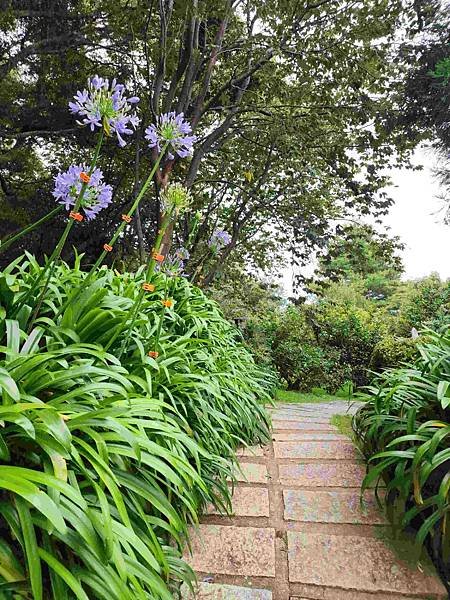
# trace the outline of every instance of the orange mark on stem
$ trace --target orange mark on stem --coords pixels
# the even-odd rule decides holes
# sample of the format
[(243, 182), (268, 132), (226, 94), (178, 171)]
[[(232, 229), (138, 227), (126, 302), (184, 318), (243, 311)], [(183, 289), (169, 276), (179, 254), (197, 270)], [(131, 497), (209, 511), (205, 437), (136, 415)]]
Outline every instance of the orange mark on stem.
[(89, 183), (91, 178), (90, 177), (87, 173), (83, 172), (81, 172), (79, 176), (82, 182), (87, 183)]

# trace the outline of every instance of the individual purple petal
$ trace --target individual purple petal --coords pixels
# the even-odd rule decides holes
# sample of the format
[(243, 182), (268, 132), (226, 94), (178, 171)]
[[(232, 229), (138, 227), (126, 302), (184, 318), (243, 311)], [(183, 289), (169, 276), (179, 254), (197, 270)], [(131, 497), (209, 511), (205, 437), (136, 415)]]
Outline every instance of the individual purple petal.
[(131, 116), (129, 120), (131, 124), (134, 128), (135, 129), (137, 128), (140, 122), (140, 120), (138, 116), (136, 115), (132, 116)]
[(121, 137), (120, 133), (116, 131), (117, 139), (118, 137), (119, 146), (122, 147), (126, 146), (126, 144), (125, 140)]
[(90, 83), (92, 87), (96, 90), (102, 89), (104, 81), (103, 79), (98, 77), (98, 75), (96, 75), (91, 79)]
[(76, 113), (75, 114), (79, 112), (81, 108), (79, 104), (71, 102), (69, 102), (69, 107), (72, 113)]

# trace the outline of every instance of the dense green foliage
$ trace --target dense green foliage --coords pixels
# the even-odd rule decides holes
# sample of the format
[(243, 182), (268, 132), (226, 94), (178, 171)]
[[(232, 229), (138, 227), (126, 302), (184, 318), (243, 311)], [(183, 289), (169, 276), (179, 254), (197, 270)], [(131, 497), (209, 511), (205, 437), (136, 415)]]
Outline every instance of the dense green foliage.
[[(85, 276), (78, 259), (73, 269), (61, 264), (57, 265), (33, 328), (29, 332), (30, 306), (19, 303), (42, 269), (30, 255), (5, 269), (0, 276), (2, 353), (0, 383), (2, 394), (0, 452), (0, 514), (2, 523), (0, 587), (3, 598), (29, 597), (56, 600), (97, 598), (106, 600), (171, 599), (178, 579), (190, 580), (192, 574), (180, 557), (189, 523), (195, 523), (200, 509), (209, 501), (226, 508), (230, 502), (226, 480), (230, 475), (237, 445), (267, 441), (268, 420), (262, 404), (270, 399), (271, 376), (257, 368), (233, 327), (224, 319), (215, 304), (184, 279), (154, 275), (157, 291), (143, 300), (127, 349), (122, 348), (129, 309), (141, 286), (143, 273), (121, 275), (103, 267), (83, 289)], [(65, 308), (66, 300), (82, 286), (82, 292), (75, 302)], [(169, 292), (174, 306), (165, 310), (160, 302)], [(150, 357), (147, 352), (157, 348), (160, 356)]]
[[(142, 123), (136, 139), (123, 150), (107, 143), (99, 163), (115, 192), (114, 204), (92, 224), (86, 222), (77, 230), (76, 247), (92, 262), (98, 255), (98, 239), (108, 239), (119, 215), (134, 197), (156, 156), (147, 147), (142, 131), (157, 115), (172, 110), (185, 113), (200, 140), (189, 163), (166, 159), (155, 179), (156, 188), (163, 188), (169, 179), (184, 182), (194, 193), (196, 206), (206, 218), (190, 248), (195, 268), (215, 223), (228, 230), (233, 238), (205, 275), (209, 279), (227, 260), (269, 269), (283, 256), (283, 246), (290, 244), (297, 261), (309, 260), (311, 249), (326, 243), (337, 219), (386, 212), (391, 202), (383, 189), (387, 183), (386, 166), (405, 164), (418, 139), (393, 119), (402, 109), (401, 91), (407, 70), (397, 56), (398, 42), (408, 56), (407, 42), (420, 24), (421, 10), (416, 0), (326, 0), (318, 2), (307, 0), (228, 0), (151, 2), (136, 0), (3, 0), (0, 18), (0, 149), (0, 203), (3, 234), (34, 220), (53, 207), (52, 178), (61, 167), (67, 167), (68, 153), (75, 160), (85, 155), (85, 148), (94, 144), (88, 130), (76, 128), (66, 104), (77, 89), (83, 89), (87, 75), (115, 78), (141, 99)], [(160, 203), (148, 194), (134, 222), (134, 234), (120, 239), (111, 258), (143, 261), (144, 251), (150, 249), (160, 216)], [(56, 218), (53, 228), (41, 228), (9, 252), (4, 263), (27, 248), (39, 257), (52, 249), (64, 222)], [(186, 226), (182, 223), (175, 233), (180, 242), (186, 241)], [(70, 242), (64, 252), (67, 259), (73, 246)]]
[(432, 10), (424, 10), (424, 17), (421, 23), (421, 33), (410, 41), (408, 56), (409, 67), (403, 94), (403, 108), (394, 119), (393, 127), (406, 126), (415, 136), (430, 140), (439, 157), (436, 172), (443, 187), (442, 195), (447, 209), (447, 221), (450, 217), (450, 162), (449, 158), (450, 144), (450, 130), (448, 126), (448, 119), (450, 84), (450, 13), (448, 3), (431, 0), (427, 3)]
[(442, 281), (436, 273), (417, 281), (401, 281), (400, 276), (403, 269), (399, 251), (403, 248), (398, 239), (368, 226), (354, 224), (340, 229), (318, 258), (318, 266), (308, 285), (313, 292), (304, 297), (304, 302), (289, 303), (283, 300), (277, 287), (229, 271), (208, 292), (219, 301), (228, 319), (241, 318), (245, 338), (260, 363), (274, 366), (289, 389), (309, 392), (313, 387), (320, 387), (334, 393), (348, 380), (356, 387), (367, 384), (375, 372), (410, 362), (417, 354), (415, 331), (427, 327), (437, 329), (450, 322), (450, 281)]
[(366, 403), (354, 417), (353, 428), (371, 468), (363, 483), (363, 490), (375, 482), (384, 483), (386, 487), (385, 501), (388, 507), (388, 512), (396, 524), (402, 528), (412, 525), (417, 529), (417, 542), (422, 545), (425, 541), (442, 575), (450, 587), (450, 531), (448, 526), (450, 506), (450, 328), (446, 326), (439, 334), (426, 330), (419, 345), (420, 357), (408, 367), (389, 370), (378, 376), (363, 397)]
[(364, 286), (363, 291), (372, 296), (384, 298), (390, 294), (393, 288), (398, 281), (403, 270), (403, 265), (399, 254), (404, 248), (398, 237), (392, 237), (385, 233), (380, 233), (371, 226), (353, 224), (338, 227), (334, 237), (319, 255), (319, 265), (310, 281), (313, 291), (319, 293), (331, 283), (344, 280), (348, 282), (361, 282)]
[(406, 282), (398, 287), (391, 297), (389, 304), (390, 309), (398, 319), (397, 330), (399, 334), (408, 335), (413, 327), (417, 329), (426, 325), (433, 329), (438, 329), (448, 323), (450, 312), (450, 280), (442, 281), (436, 273), (415, 282)]
[(347, 380), (358, 386), (368, 384), (374, 372), (408, 363), (417, 355), (417, 339), (411, 335), (413, 328), (420, 330), (425, 326), (438, 328), (450, 322), (450, 281), (441, 281), (436, 274), (416, 281), (389, 280), (390, 295), (381, 297), (368, 294), (366, 280), (355, 276), (352, 281), (330, 282), (322, 290), (322, 297), (312, 297), (306, 303), (286, 306), (271, 288), (247, 281), (245, 286), (233, 286), (231, 280), (227, 280), (226, 293), (221, 294), (215, 288), (210, 292), (222, 305), (228, 318), (241, 317), (244, 337), (259, 363), (274, 367), (290, 389), (308, 391), (316, 386), (335, 393)]

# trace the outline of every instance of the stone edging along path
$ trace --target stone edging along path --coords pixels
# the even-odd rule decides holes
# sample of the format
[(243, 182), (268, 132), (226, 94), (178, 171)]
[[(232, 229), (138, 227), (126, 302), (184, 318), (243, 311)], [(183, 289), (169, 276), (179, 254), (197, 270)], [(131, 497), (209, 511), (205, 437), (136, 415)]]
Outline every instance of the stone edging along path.
[(266, 447), (242, 450), (240, 454), (241, 473), (237, 473), (238, 482), (234, 488), (232, 517), (222, 516), (212, 510), (202, 518), (199, 530), (192, 536), (192, 554), (186, 553), (185, 557), (198, 574), (199, 586), (194, 596), (185, 590), (183, 597), (190, 600), (439, 600), (447, 598), (445, 589), (429, 567), (410, 565), (403, 558), (402, 547), (385, 542), (389, 528), (375, 502), (371, 492), (367, 493), (363, 509), (360, 504), (360, 486), (365, 470), (351, 441), (330, 424), (331, 415), (347, 413), (346, 402), (332, 402), (327, 404), (278, 405), (273, 412), (273, 442)]

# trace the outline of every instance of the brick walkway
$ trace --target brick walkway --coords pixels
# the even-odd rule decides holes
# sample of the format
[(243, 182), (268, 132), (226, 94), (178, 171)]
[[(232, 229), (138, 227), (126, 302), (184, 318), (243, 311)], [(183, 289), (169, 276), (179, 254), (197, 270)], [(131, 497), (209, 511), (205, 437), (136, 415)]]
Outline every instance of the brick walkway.
[(365, 471), (349, 439), (339, 434), (329, 421), (333, 414), (346, 412), (347, 404), (342, 401), (326, 404), (279, 405), (273, 414), (273, 442), (265, 448), (248, 449), (242, 452), (240, 460), (243, 473), (239, 475), (233, 498), (233, 518), (225, 517), (212, 511), (202, 519), (199, 532), (192, 540), (193, 554), (185, 557), (197, 572), (200, 584), (194, 598), (213, 600), (432, 600), (447, 598), (443, 585), (425, 568), (411, 567), (401, 560), (401, 547), (386, 545), (383, 533), (389, 530), (370, 493), (362, 510), (359, 501), (360, 484)]

